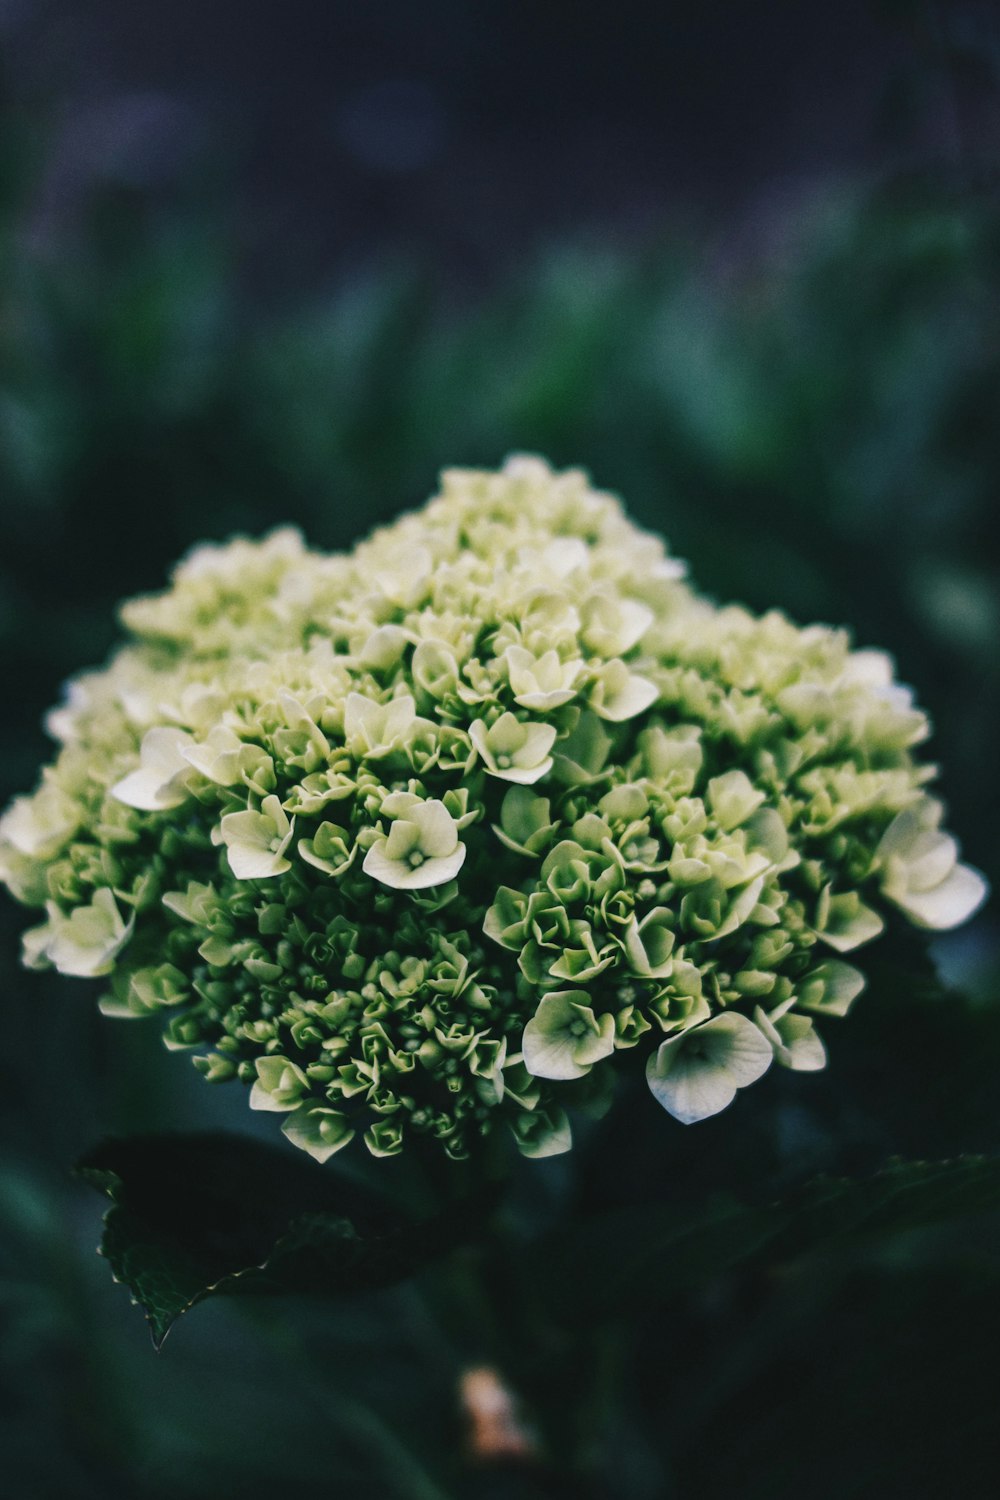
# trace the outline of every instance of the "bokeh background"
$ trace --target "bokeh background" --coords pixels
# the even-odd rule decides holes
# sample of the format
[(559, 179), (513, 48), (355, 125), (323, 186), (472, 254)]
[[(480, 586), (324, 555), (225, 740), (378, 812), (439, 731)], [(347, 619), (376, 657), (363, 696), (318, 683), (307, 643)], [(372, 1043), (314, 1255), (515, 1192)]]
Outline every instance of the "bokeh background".
[[(934, 719), (944, 793), (967, 857), (1000, 884), (1000, 606), (996, 516), (1000, 470), (1000, 12), (991, 0), (845, 0), (840, 4), (551, 0), (376, 0), (364, 6), (306, 0), (0, 1), (0, 801), (31, 786), (48, 749), (40, 719), (69, 674), (107, 654), (120, 597), (161, 585), (169, 565), (194, 542), (294, 522), (320, 547), (340, 547), (431, 493), (441, 466), (498, 463), (515, 448), (582, 465), (669, 540), (710, 594), (853, 627), (858, 644), (887, 646)], [(146, 1027), (102, 1021), (86, 985), (18, 971), (19, 911), (0, 907), (2, 1150), (0, 1157), (0, 1415), (4, 1478), (13, 1500), (299, 1495), (438, 1499), (494, 1492), (461, 1462), (454, 1382), (475, 1341), (441, 1328), (420, 1285), (335, 1304), (221, 1304), (198, 1309), (155, 1357), (138, 1314), (94, 1254), (102, 1206), (69, 1169), (105, 1133), (215, 1125), (252, 1129), (239, 1091), (211, 1090)], [(999, 1299), (996, 1222), (986, 1220), (812, 1256), (765, 1276), (721, 1278), (642, 1319), (627, 1336), (601, 1422), (607, 1492), (647, 1500), (669, 1497), (993, 1497)], [(998, 922), (991, 909), (933, 947), (948, 993), (899, 963), (836, 1036), (827, 1078), (768, 1080), (771, 1094), (691, 1133), (644, 1113), (641, 1139), (612, 1131), (590, 1161), (592, 1195), (687, 1197), (916, 1157), (998, 1148)], [(555, 1162), (521, 1181), (519, 1213), (528, 1226), (556, 1216), (572, 1186)]]

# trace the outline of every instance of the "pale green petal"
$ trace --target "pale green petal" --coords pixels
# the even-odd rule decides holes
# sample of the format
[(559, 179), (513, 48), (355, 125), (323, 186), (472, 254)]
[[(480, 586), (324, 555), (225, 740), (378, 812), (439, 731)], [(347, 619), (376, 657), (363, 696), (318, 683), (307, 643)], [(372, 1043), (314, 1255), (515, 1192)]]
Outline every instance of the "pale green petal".
[(655, 684), (641, 675), (632, 673), (619, 659), (605, 665), (598, 677), (591, 692), (590, 700), (592, 709), (599, 717), (614, 723), (624, 722), (637, 716), (652, 706), (659, 697), (659, 690)]
[(572, 1148), (572, 1137), (570, 1123), (564, 1111), (556, 1107), (522, 1114), (511, 1122), (520, 1153), (529, 1158), (540, 1159), (565, 1153)]
[(525, 1066), (533, 1076), (554, 1079), (570, 1079), (584, 1076), (594, 1063), (613, 1053), (615, 1034), (613, 1015), (596, 1017), (588, 1003), (590, 996), (583, 990), (556, 991), (543, 997), (533, 1017), (525, 1026), (522, 1041), (522, 1054)]
[[(836, 904), (843, 898), (835, 896), (830, 904), (834, 909), (834, 921), (819, 933), (823, 941), (839, 952), (848, 952), (878, 937), (884, 929), (884, 922), (877, 912), (856, 900), (851, 903), (849, 914), (842, 917), (836, 916)], [(843, 909), (848, 910), (846, 902)]]
[(690, 1061), (679, 1055), (673, 1062), (669, 1071), (653, 1070), (647, 1064), (647, 1076), (650, 1089), (657, 1101), (678, 1121), (685, 1124), (695, 1123), (721, 1112), (734, 1100), (737, 1089), (727, 1070), (722, 1065), (714, 1065), (702, 1060)]
[(277, 798), (273, 795), (264, 799), (265, 812), (248, 811), (224, 815), (220, 825), (220, 838), (227, 847), (227, 856), (230, 867), (238, 879), (253, 880), (272, 878), (284, 873), (292, 867), (284, 852), (291, 838), (292, 827)]
[(876, 848), (876, 858), (884, 861), (896, 856), (908, 860), (915, 845), (928, 833), (937, 830), (942, 814), (942, 806), (937, 800), (929, 797), (921, 797), (918, 802), (900, 811), (886, 829)]
[(683, 1123), (692, 1123), (724, 1110), (733, 1099), (737, 1090), (756, 1081), (770, 1066), (773, 1055), (770, 1042), (752, 1022), (737, 1012), (726, 1012), (703, 1024), (664, 1041), (647, 1062), (647, 1077), (651, 1091), (667, 1111)]
[(866, 982), (865, 976), (850, 965), (835, 958), (824, 962), (809, 971), (799, 983), (799, 991), (796, 1003), (803, 1009), (822, 1014), (829, 1014), (842, 1017), (847, 1014), (853, 1002), (864, 989)]
[(523, 747), (528, 737), (528, 726), (524, 724), (511, 712), (505, 712), (491, 726), (488, 733), (488, 743), (494, 757), (504, 753), (513, 755)]
[(419, 848), (427, 857), (447, 857), (454, 853), (458, 841), (457, 826), (441, 800), (431, 799), (415, 807), (409, 815), (419, 830)]
[(765, 800), (765, 792), (753, 786), (747, 774), (740, 770), (734, 770), (709, 780), (707, 800), (721, 827), (728, 831), (737, 827), (748, 819)]
[(522, 785), (532, 784), (542, 778), (551, 768), (553, 763), (549, 753), (556, 739), (556, 730), (552, 725), (522, 723), (510, 712), (501, 716), (487, 733), (481, 720), (470, 725), (470, 735), (489, 774), (503, 780)]
[(527, 729), (523, 744), (512, 753), (516, 765), (529, 768), (545, 761), (550, 764), (547, 758), (556, 738), (556, 728), (549, 724), (531, 724)]
[(252, 1109), (261, 1111), (286, 1112), (297, 1107), (301, 1095), (308, 1090), (308, 1080), (305, 1074), (296, 1064), (281, 1056), (270, 1055), (257, 1060), (256, 1067), (258, 1077), (252, 1088), (249, 1102)]
[(772, 1047), (776, 1060), (783, 1066), (796, 1071), (816, 1071), (825, 1068), (827, 1059), (826, 1050), (810, 1018), (794, 1015), (769, 1016), (758, 1006), (753, 1014), (755, 1022)]
[(532, 1020), (527, 1023), (522, 1038), (522, 1053), (526, 1067), (533, 1076), (556, 1080), (564, 1080), (583, 1077), (589, 1072), (590, 1064), (577, 1061), (577, 1040), (567, 1032), (550, 1034), (539, 1029), (536, 1022)]
[(305, 1151), (322, 1164), (351, 1141), (355, 1132), (344, 1115), (332, 1109), (319, 1105), (309, 1105), (298, 1108), (282, 1125), (282, 1132), (291, 1143)]
[(526, 786), (533, 785), (543, 778), (553, 766), (552, 758), (547, 758), (530, 767), (521, 767), (516, 764), (503, 769), (498, 768), (490, 773), (498, 779), (513, 784)]
[(143, 811), (161, 811), (180, 806), (189, 795), (184, 779), (190, 768), (182, 749), (192, 743), (191, 736), (179, 729), (157, 727), (148, 730), (142, 741), (139, 769), (112, 786), (111, 793), (119, 802)]
[(54, 923), (51, 920), (25, 931), (22, 935), (22, 963), (30, 970), (43, 970), (51, 967), (48, 951), (55, 933)]
[(760, 876), (738, 892), (731, 904), (721, 925), (711, 940), (716, 941), (729, 935), (746, 921), (758, 903), (764, 886), (764, 877)]
[(182, 753), (186, 761), (206, 778), (216, 784), (229, 787), (237, 784), (241, 778), (240, 754), (244, 742), (231, 730), (224, 726), (220, 726), (212, 731), (205, 742), (187, 745), (182, 748)]
[(484, 721), (479, 718), (469, 723), (468, 730), (469, 737), (475, 749), (488, 770), (495, 772), (496, 764), (493, 753), (490, 747), (488, 729)]
[(80, 977), (99, 977), (111, 972), (115, 959), (131, 938), (137, 916), (132, 910), (127, 923), (123, 921), (113, 892), (105, 888), (96, 892), (90, 905), (78, 907), (66, 918), (52, 913), (50, 920), (54, 930), (45, 950), (46, 957), (62, 974)]
[(675, 940), (674, 933), (664, 920), (669, 914), (666, 908), (654, 908), (641, 923), (632, 918), (625, 930), (623, 939), (630, 968), (638, 975), (649, 978), (662, 978), (668, 976), (673, 966), (672, 956)]
[[(596, 1018), (596, 1029), (585, 1033), (577, 1042), (576, 1055), (578, 1060), (589, 1067), (608, 1056), (615, 1050), (616, 1035), (615, 1016), (608, 1012)], [(579, 1011), (584, 1007), (577, 1007)]]
[(989, 893), (989, 886), (984, 876), (972, 866), (957, 864), (940, 884), (932, 890), (907, 892), (905, 896), (896, 896), (892, 898), (911, 920), (921, 927), (938, 930), (948, 930), (967, 920), (983, 904)]
[(560, 781), (571, 786), (585, 785), (597, 779), (606, 764), (612, 743), (611, 738), (598, 716), (591, 710), (582, 713), (570, 733), (558, 741), (553, 758), (555, 771)]
[(364, 872), (374, 879), (392, 888), (408, 890), (418, 890), (430, 888), (444, 884), (455, 877), (463, 865), (467, 851), (465, 845), (460, 843), (450, 856), (425, 859), (418, 867), (411, 868), (404, 862), (390, 859), (385, 853), (385, 845), (376, 843), (368, 852), (363, 864)]
[(397, 818), (392, 824), (385, 842), (384, 851), (387, 859), (397, 863), (403, 863), (411, 853), (421, 848), (421, 831), (415, 820), (407, 816), (407, 818)]
[(73, 836), (82, 820), (82, 807), (54, 784), (46, 784), (32, 797), (17, 797), (0, 819), (0, 841), (9, 842), (20, 854), (39, 860), (52, 860)]

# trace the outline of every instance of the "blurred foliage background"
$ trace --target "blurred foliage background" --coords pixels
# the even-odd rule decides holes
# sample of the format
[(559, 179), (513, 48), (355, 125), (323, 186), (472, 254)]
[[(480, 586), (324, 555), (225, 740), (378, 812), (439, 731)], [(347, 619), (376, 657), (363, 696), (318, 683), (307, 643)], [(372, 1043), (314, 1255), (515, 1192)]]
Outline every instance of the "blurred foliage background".
[[(159, 586), (169, 565), (195, 541), (295, 522), (317, 546), (339, 547), (431, 493), (442, 465), (497, 464), (514, 448), (583, 466), (672, 544), (710, 594), (853, 627), (858, 644), (886, 646), (934, 719), (944, 793), (967, 857), (1000, 885), (998, 493), (1000, 478), (1000, 29), (992, 4), (850, 3), (826, 18), (794, 5), (679, 4), (653, 20), (640, 6), (398, 4), (178, 7), (160, 15), (115, 5), (6, 3), (0, 6), (0, 796), (30, 788), (48, 748), (39, 721), (69, 674), (107, 654), (120, 597)], [(463, 1261), (390, 1291), (340, 1304), (218, 1304), (199, 1310), (154, 1357), (138, 1316), (95, 1256), (101, 1206), (69, 1168), (104, 1133), (217, 1125), (253, 1130), (242, 1093), (210, 1090), (146, 1028), (102, 1021), (86, 985), (18, 971), (20, 912), (0, 909), (4, 1150), (0, 1159), (0, 1417), (8, 1491), (15, 1499), (273, 1494), (433, 1497), (583, 1493), (560, 1477), (476, 1472), (465, 1461), (454, 1387), (462, 1366), (491, 1352), (476, 1317), (443, 1323), (438, 1309), (463, 1281)], [(805, 1257), (766, 1273), (724, 1276), (658, 1305), (590, 1352), (565, 1400), (596, 1449), (605, 1492), (633, 1496), (992, 1496), (999, 1296), (996, 1222), (984, 1220)], [(913, 956), (892, 963), (831, 1044), (827, 1076), (771, 1079), (735, 1110), (690, 1132), (627, 1101), (573, 1163), (524, 1164), (512, 1213), (525, 1236), (555, 1220), (568, 1203), (689, 1202), (706, 1192), (770, 1192), (815, 1172), (873, 1168), (888, 1159), (998, 1148), (997, 918), (990, 911), (933, 946), (946, 996)], [(512, 1355), (528, 1407), (556, 1352), (541, 1341)]]

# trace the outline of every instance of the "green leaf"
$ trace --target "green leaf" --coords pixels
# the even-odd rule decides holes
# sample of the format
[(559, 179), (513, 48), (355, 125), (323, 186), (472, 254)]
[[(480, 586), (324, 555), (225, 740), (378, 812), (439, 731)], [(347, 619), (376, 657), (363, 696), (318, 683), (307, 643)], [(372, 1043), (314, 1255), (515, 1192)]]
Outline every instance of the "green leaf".
[(817, 1177), (779, 1202), (753, 1205), (731, 1199), (715, 1201), (704, 1210), (684, 1211), (661, 1206), (615, 1210), (551, 1235), (528, 1251), (528, 1271), (542, 1303), (558, 1318), (574, 1321), (656, 1304), (735, 1268), (782, 1262), (810, 1251), (872, 1235), (918, 1229), (962, 1216), (1000, 1208), (1000, 1158), (975, 1156), (940, 1162), (894, 1162), (875, 1175), (861, 1179)]
[(374, 1194), (303, 1157), (242, 1137), (222, 1133), (133, 1137), (104, 1141), (77, 1164), (77, 1174), (110, 1198), (100, 1252), (108, 1261), (115, 1280), (126, 1284), (145, 1314), (157, 1349), (177, 1318), (209, 1295), (288, 1292), (341, 1296), (397, 1282), (473, 1233), (484, 1202), (469, 1199), (421, 1220), (388, 1209)]

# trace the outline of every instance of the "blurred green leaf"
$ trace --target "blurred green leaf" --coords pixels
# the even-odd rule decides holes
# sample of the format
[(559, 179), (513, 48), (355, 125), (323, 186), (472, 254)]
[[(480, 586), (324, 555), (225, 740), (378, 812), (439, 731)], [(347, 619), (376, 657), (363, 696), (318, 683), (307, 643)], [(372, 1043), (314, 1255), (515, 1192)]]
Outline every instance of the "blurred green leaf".
[(471, 1198), (420, 1220), (389, 1209), (361, 1186), (282, 1151), (244, 1137), (222, 1134), (141, 1136), (104, 1142), (77, 1163), (77, 1174), (111, 1199), (100, 1248), (116, 1280), (126, 1284), (145, 1313), (157, 1349), (179, 1316), (207, 1297), (214, 1295), (296, 1293), (340, 1297), (396, 1283), (473, 1233), (484, 1203)]
[(971, 1157), (939, 1162), (895, 1162), (866, 1179), (817, 1178), (778, 1202), (755, 1205), (720, 1199), (705, 1209), (679, 1213), (674, 1207), (650, 1206), (618, 1210), (550, 1235), (528, 1253), (538, 1299), (560, 1318), (572, 1322), (659, 1304), (732, 1269), (783, 1262), (810, 1251), (843, 1246), (860, 1237), (919, 1229), (1000, 1207), (1000, 1157)]

